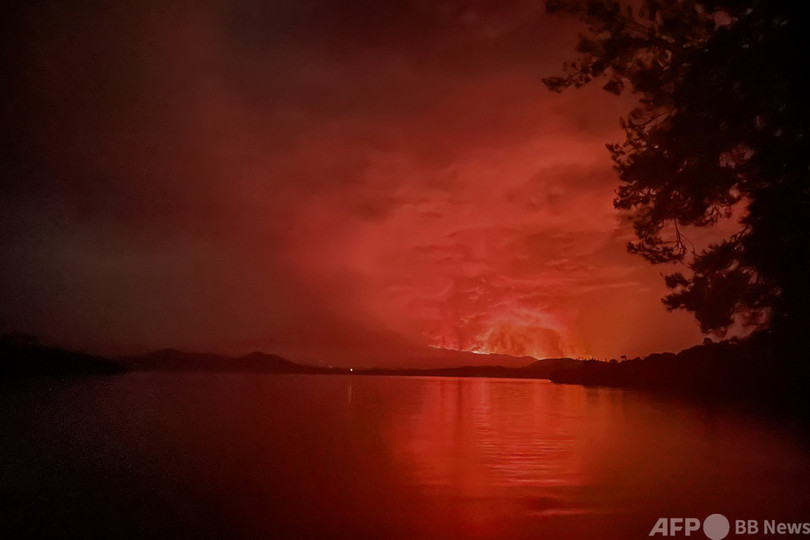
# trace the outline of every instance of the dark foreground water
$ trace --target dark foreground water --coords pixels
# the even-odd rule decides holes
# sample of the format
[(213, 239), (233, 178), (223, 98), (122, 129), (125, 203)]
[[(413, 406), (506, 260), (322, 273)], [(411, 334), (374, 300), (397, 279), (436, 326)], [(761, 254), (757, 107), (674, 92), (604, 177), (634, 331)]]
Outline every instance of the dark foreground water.
[(658, 517), (698, 517), (720, 512), (732, 520), (810, 521), (810, 454), (806, 433), (791, 423), (619, 390), (559, 386), (544, 381), (475, 379), (213, 374), (133, 374), (37, 386), (0, 394), (0, 537), (152, 538), (327, 537), (356, 538), (647, 538)]

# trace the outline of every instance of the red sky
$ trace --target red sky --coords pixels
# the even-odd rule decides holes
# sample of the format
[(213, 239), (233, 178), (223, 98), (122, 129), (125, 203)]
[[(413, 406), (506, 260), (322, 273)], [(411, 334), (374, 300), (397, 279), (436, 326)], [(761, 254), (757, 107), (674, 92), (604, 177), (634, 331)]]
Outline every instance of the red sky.
[(8, 20), (12, 82), (5, 88), (11, 157), (3, 172), (2, 269), (0, 280), (0, 329), (30, 332), (66, 345), (108, 353), (130, 353), (164, 346), (238, 353), (260, 348), (302, 359), (385, 365), (409, 363), (406, 351), (426, 345), (533, 356), (592, 355), (605, 358), (681, 349), (702, 339), (689, 314), (667, 313), (658, 299), (666, 292), (658, 269), (624, 252), (631, 232), (611, 206), (616, 180), (604, 143), (622, 139), (617, 119), (633, 105), (632, 97), (616, 98), (594, 87), (557, 95), (546, 91), (540, 78), (559, 73), (563, 61), (571, 59), (579, 27), (572, 22), (544, 16), (542, 2), (506, 1), (210, 1), (183, 8), (141, 2), (137, 7), (105, 2), (21, 8)]

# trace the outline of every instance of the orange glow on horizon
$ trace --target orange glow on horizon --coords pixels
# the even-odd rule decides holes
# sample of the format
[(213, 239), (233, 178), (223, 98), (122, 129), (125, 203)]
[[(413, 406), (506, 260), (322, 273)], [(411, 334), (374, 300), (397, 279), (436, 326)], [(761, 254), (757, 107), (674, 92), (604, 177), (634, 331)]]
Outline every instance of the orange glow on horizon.
[(539, 359), (573, 354), (570, 347), (561, 345), (554, 334), (543, 328), (520, 327), (508, 324), (501, 324), (487, 329), (468, 340), (461, 340), (456, 336), (441, 334), (427, 335), (428, 343), (431, 347), (450, 350), (465, 351), (480, 354), (502, 354), (520, 357), (528, 356)]

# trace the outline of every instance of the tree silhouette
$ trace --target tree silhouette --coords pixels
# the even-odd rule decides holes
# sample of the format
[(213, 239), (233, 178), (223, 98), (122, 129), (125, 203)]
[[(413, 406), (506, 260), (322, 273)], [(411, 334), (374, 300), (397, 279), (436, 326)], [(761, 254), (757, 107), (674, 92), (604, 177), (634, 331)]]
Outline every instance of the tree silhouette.
[[(637, 240), (628, 243), (628, 249), (654, 263), (683, 262), (690, 271), (665, 276), (667, 286), (674, 291), (662, 300), (668, 308), (693, 311), (703, 331), (723, 335), (733, 322), (796, 334), (807, 331), (810, 318), (810, 295), (807, 284), (810, 266), (810, 153), (808, 146), (808, 90), (805, 55), (809, 48), (799, 12), (800, 3), (787, 0), (645, 0), (632, 6), (611, 0), (546, 0), (547, 12), (575, 15), (587, 24), (588, 32), (579, 39), (577, 60), (564, 66), (565, 76), (544, 79), (545, 86), (555, 91), (581, 86), (599, 78), (604, 80), (604, 90), (618, 94), (628, 89), (639, 95), (639, 105), (621, 122), (627, 138), (623, 143), (607, 145), (622, 181), (613, 204), (631, 219)], [(683, 235), (684, 226), (709, 227), (735, 212), (743, 214), (738, 232), (696, 254)]]

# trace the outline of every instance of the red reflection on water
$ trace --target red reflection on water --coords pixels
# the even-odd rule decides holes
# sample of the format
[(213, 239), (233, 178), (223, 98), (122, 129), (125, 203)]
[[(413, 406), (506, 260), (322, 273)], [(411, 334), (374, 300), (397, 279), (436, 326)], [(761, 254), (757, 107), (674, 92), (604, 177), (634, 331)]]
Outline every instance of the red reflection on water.
[(529, 538), (621, 540), (646, 537), (659, 517), (703, 517), (716, 511), (734, 519), (806, 520), (810, 512), (810, 462), (805, 431), (790, 423), (754, 418), (717, 405), (699, 406), (642, 393), (552, 384), (548, 381), (356, 376), (260, 376), (229, 374), (134, 374), (9, 395), (0, 413), (0, 426), (13, 435), (0, 440), (0, 456), (9, 473), (3, 477), (19, 508), (27, 509), (17, 525), (28, 532), (41, 526), (44, 538), (69, 530), (93, 538), (102, 530), (114, 536), (161, 537), (189, 536), (255, 538)]
[(425, 378), (410, 380), (414, 390), (410, 400), (397, 400), (385, 431), (386, 441), (407, 485), (422, 493), (453, 536), (461, 538), (645, 538), (658, 516), (700, 516), (716, 512), (762, 519), (776, 515), (805, 515), (809, 496), (793, 484), (798, 477), (810, 477), (810, 463), (781, 427), (768, 430), (762, 424), (726, 409), (705, 409), (646, 395), (607, 389), (595, 389), (525, 380)]
[(474, 535), (492, 536), (503, 519), (513, 519), (522, 505), (515, 505), (515, 500), (527, 504), (535, 516), (586, 512), (573, 504), (572, 492), (582, 485), (584, 454), (590, 450), (581, 443), (585, 405), (585, 392), (552, 386), (545, 382), (486, 379), (426, 379), (418, 401), (403, 420), (390, 427), (390, 447), (413, 483), (420, 486), (446, 508), (461, 529)]

